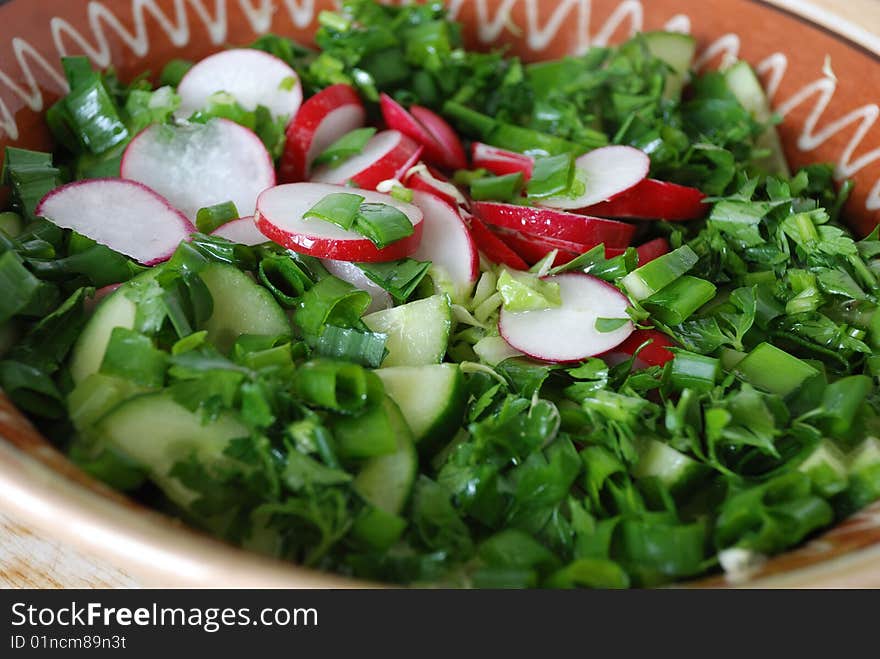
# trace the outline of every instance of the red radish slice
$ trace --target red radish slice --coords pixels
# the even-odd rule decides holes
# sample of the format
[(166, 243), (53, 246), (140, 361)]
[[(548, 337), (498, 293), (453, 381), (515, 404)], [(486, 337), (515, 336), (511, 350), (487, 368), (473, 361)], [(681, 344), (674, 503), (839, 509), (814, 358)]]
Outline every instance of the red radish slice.
[[(467, 165), (467, 159), (461, 141), (455, 131), (443, 118), (427, 108), (413, 104), (410, 111), (417, 121), (421, 123), (433, 139), (433, 143), (425, 144), (425, 158), (444, 168), (452, 170), (465, 169)], [(435, 151), (435, 144), (440, 149)]]
[(520, 256), (528, 265), (533, 265), (541, 260), (553, 250), (557, 251), (553, 266), (564, 265), (591, 248), (567, 241), (544, 238), (506, 229), (495, 227), (494, 232), (506, 245)]
[(207, 123), (182, 126), (153, 125), (145, 129), (134, 138), (124, 152), (121, 167), (121, 176), (144, 184), (158, 192), (193, 221), (199, 209), (232, 200), (242, 217), (254, 214), (257, 196), (264, 190), (275, 185), (274, 163), (262, 142), (252, 131), (226, 119), (216, 119)]
[(640, 347), (647, 343), (643, 349), (638, 352), (637, 359), (647, 366), (661, 366), (674, 359), (674, 354), (668, 348), (677, 346), (667, 335), (653, 329), (641, 329), (635, 331), (622, 343), (613, 350), (613, 355), (622, 355), (627, 359), (632, 357)]
[(187, 240), (196, 229), (184, 216), (156, 192), (137, 182), (118, 179), (93, 179), (71, 183), (57, 188), (46, 195), (36, 207), (36, 215), (44, 217), (63, 228), (71, 229), (143, 264), (151, 265), (168, 259), (182, 241)]
[(666, 254), (671, 250), (668, 241), (664, 238), (656, 238), (636, 248), (638, 255), (638, 262), (639, 266), (644, 265), (649, 262)]
[[(361, 262), (374, 262), (396, 260), (410, 256), (419, 246), (422, 234), (423, 216), (421, 211), (411, 204), (399, 201), (388, 195), (366, 190), (355, 190), (327, 184), (313, 183), (293, 183), (270, 188), (258, 197), (256, 221), (258, 229), (268, 238), (285, 247), (300, 253), (328, 259)], [(382, 249), (377, 248), (372, 242), (357, 233), (345, 230), (331, 223), (315, 218), (303, 218), (304, 214), (327, 195), (340, 192), (355, 192), (363, 197), (367, 203), (383, 203), (393, 206), (406, 214), (414, 226), (413, 234)]]
[(121, 283), (115, 283), (97, 289), (91, 298), (87, 298), (84, 302), (84, 307), (87, 313), (93, 311), (101, 301), (114, 292), (123, 284)]
[(322, 166), (313, 173), (311, 180), (316, 182), (343, 185), (350, 181), (362, 189), (375, 190), (376, 186), (383, 181), (391, 179), (400, 179), (418, 160), (422, 148), (418, 144), (397, 130), (381, 131), (372, 137), (361, 153), (346, 160), (338, 167)]
[(210, 235), (221, 237), (235, 243), (247, 246), (253, 246), (262, 244), (268, 242), (268, 238), (257, 229), (253, 215), (235, 220), (229, 221), (218, 228)]
[[(435, 142), (435, 140), (429, 131), (407, 110), (388, 95), (383, 93), (380, 97), (380, 108), (384, 120), (389, 128), (400, 132), (422, 145)], [(440, 145), (435, 145), (438, 149)]]
[(472, 237), (478, 249), (493, 263), (502, 264), (516, 270), (527, 270), (529, 265), (521, 256), (496, 235), (476, 216), (469, 215), (466, 219), (470, 229)]
[(234, 97), (239, 104), (247, 110), (254, 111), (259, 104), (267, 107), (274, 117), (288, 120), (296, 114), (302, 102), (302, 87), (297, 73), (282, 60), (265, 52), (254, 49), (245, 48), (222, 51), (200, 61), (187, 72), (179, 84), (177, 91), (181, 98), (181, 105), (177, 115), (187, 118), (208, 104), (210, 96), (218, 92), (225, 92)]
[(598, 216), (637, 219), (661, 219), (669, 221), (683, 221), (699, 219), (705, 216), (709, 209), (709, 205), (702, 203), (706, 196), (696, 188), (650, 179), (645, 179), (634, 187), (609, 200), (584, 209), (580, 212)]
[(584, 184), (584, 192), (576, 197), (552, 197), (541, 200), (541, 204), (548, 207), (568, 210), (585, 208), (608, 200), (632, 188), (644, 180), (648, 175), (650, 167), (650, 158), (642, 151), (633, 147), (613, 145), (596, 149), (580, 157), (575, 161), (576, 175)]
[(596, 328), (596, 321), (601, 318), (611, 319), (628, 318), (626, 311), (629, 303), (625, 295), (612, 285), (594, 277), (579, 273), (566, 273), (545, 278), (545, 280), (559, 283), (562, 304), (558, 307), (533, 311), (515, 312), (500, 310), (499, 329), (501, 335), (509, 345), (534, 358), (552, 362), (574, 362), (605, 353), (620, 345), (634, 332), (633, 324), (629, 320), (619, 328), (609, 332), (599, 332)]
[(287, 129), (285, 150), (280, 165), (280, 178), (282, 182), (296, 182), (305, 180), (309, 175), (312, 162), (326, 149), (346, 134), (364, 125), (366, 114), (358, 93), (348, 84), (337, 84), (328, 87), (307, 100)]
[(526, 182), (531, 178), (534, 165), (534, 159), (527, 155), (510, 151), (478, 142), (473, 142), (471, 148), (472, 168), (477, 169), (485, 169), (498, 176), (518, 173), (522, 173)]
[(434, 273), (435, 283), (448, 283), (453, 299), (460, 300), (467, 295), (479, 276), (479, 255), (468, 228), (457, 209), (431, 193), (414, 190), (412, 203), (421, 210), (424, 217), (422, 242), (412, 257), (419, 260), (430, 261), (439, 272)]
[(469, 205), (467, 199), (455, 185), (450, 182), (441, 174), (423, 164), (419, 164), (409, 170), (406, 174), (404, 183), (407, 187), (436, 195), (454, 207), (462, 206), (466, 207)]
[(602, 243), (612, 247), (627, 247), (635, 231), (634, 226), (618, 221), (590, 217), (548, 208), (532, 207), (494, 202), (474, 202), (474, 211), (485, 222), (492, 225), (548, 238), (555, 238), (585, 245), (594, 245)]
[(330, 274), (351, 284), (357, 288), (370, 294), (372, 301), (370, 306), (364, 314), (387, 309), (393, 306), (393, 299), (387, 291), (367, 277), (357, 265), (351, 262), (328, 259), (323, 259), (322, 263)]

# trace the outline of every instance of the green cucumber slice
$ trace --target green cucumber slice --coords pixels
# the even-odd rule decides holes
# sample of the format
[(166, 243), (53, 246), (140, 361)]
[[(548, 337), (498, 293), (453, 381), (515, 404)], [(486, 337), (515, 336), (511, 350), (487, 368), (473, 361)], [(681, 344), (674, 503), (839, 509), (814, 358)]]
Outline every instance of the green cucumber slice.
[[(747, 62), (739, 61), (726, 70), (724, 74), (727, 85), (742, 106), (760, 123), (768, 123), (772, 117), (773, 113), (764, 90), (756, 74)], [(758, 163), (772, 174), (786, 177), (790, 177), (791, 173), (776, 127), (768, 124), (763, 134), (758, 137), (756, 144), (759, 148), (769, 150), (769, 155)]]
[(104, 417), (95, 427), (100, 440), (144, 469), (170, 500), (185, 509), (198, 496), (169, 473), (177, 462), (194, 454), (201, 463), (208, 466), (219, 465), (229, 460), (223, 453), (232, 439), (249, 436), (249, 429), (231, 415), (222, 413), (215, 421), (203, 424), (201, 415), (190, 411), (178, 405), (167, 392), (141, 395), (121, 404)]
[(291, 326), (286, 315), (269, 291), (255, 283), (251, 277), (231, 265), (217, 263), (206, 266), (199, 274), (213, 297), (213, 313), (202, 328), (208, 332), (207, 340), (224, 353), (229, 351), (234, 343), (241, 335), (286, 336), (291, 335)]
[(365, 316), (363, 320), (370, 330), (387, 334), (386, 347), (389, 353), (381, 365), (384, 367), (399, 366), (418, 366), (441, 363), (446, 352), (452, 323), (452, 310), (448, 297), (443, 294), (427, 298)]
[(648, 48), (652, 55), (664, 61), (673, 69), (667, 76), (664, 91), (664, 97), (670, 99), (676, 99), (680, 98), (682, 90), (688, 81), (689, 72), (696, 50), (696, 39), (690, 35), (674, 32), (654, 31), (643, 35)]
[(398, 405), (414, 436), (414, 441), (420, 446), (431, 446), (452, 437), (462, 420), (465, 403), (464, 377), (456, 364), (440, 364), (417, 367), (406, 366), (385, 368), (375, 371), (384, 383), (386, 393)]
[(370, 459), (364, 463), (353, 483), (354, 487), (366, 501), (383, 512), (396, 515), (402, 510), (411, 492), (418, 469), (418, 458), (414, 445), (413, 436), (400, 409), (391, 399), (386, 397), (385, 405), (397, 446), (396, 452)]

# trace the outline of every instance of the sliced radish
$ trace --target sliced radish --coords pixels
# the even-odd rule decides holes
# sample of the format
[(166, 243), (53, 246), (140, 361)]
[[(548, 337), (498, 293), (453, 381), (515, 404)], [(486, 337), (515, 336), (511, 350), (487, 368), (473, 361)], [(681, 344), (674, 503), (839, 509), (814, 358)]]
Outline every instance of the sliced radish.
[(650, 158), (642, 151), (633, 147), (613, 145), (596, 149), (580, 157), (575, 161), (576, 177), (584, 183), (584, 193), (570, 197), (557, 196), (541, 200), (541, 204), (548, 207), (568, 210), (585, 208), (608, 200), (634, 187), (647, 177), (650, 167)]
[[(434, 144), (425, 144), (425, 157), (439, 166), (451, 170), (463, 169), (467, 167), (467, 160), (463, 146), (456, 132), (443, 118), (427, 108), (414, 104), (410, 109), (411, 114), (420, 122), (432, 137)], [(435, 151), (435, 145), (439, 146), (439, 151)]]
[(309, 175), (312, 162), (326, 149), (346, 134), (364, 125), (366, 114), (358, 93), (348, 84), (337, 84), (326, 88), (308, 99), (287, 128), (285, 150), (280, 163), (280, 178), (282, 182), (296, 182), (305, 180)]
[(405, 176), (404, 182), (407, 187), (436, 195), (454, 207), (463, 206), (468, 208), (468, 200), (457, 187), (441, 174), (425, 165), (420, 163), (408, 171)]
[(225, 92), (234, 97), (239, 104), (247, 110), (254, 111), (259, 104), (267, 107), (274, 117), (288, 120), (296, 114), (302, 101), (302, 87), (297, 73), (282, 60), (268, 53), (254, 49), (245, 48), (222, 51), (199, 61), (185, 74), (178, 87), (177, 91), (181, 98), (181, 105), (177, 115), (187, 118), (208, 104), (210, 96), (218, 92)]
[(468, 214), (465, 219), (469, 226), (472, 237), (478, 249), (493, 263), (502, 264), (516, 270), (527, 270), (529, 265), (520, 255), (497, 236), (476, 216)]
[(275, 185), (274, 163), (262, 142), (252, 131), (226, 119), (214, 119), (205, 124), (192, 124), (184, 126), (154, 125), (145, 129), (134, 138), (124, 152), (121, 167), (121, 177), (143, 183), (165, 197), (190, 219), (194, 220), (199, 209), (232, 200), (241, 216), (253, 215), (257, 196), (264, 190)]
[(492, 225), (543, 237), (559, 239), (590, 246), (602, 243), (612, 247), (627, 247), (635, 231), (634, 226), (618, 221), (589, 217), (554, 209), (524, 206), (494, 202), (473, 202), (474, 211), (485, 222)]
[(654, 329), (641, 329), (635, 331), (623, 342), (602, 358), (611, 357), (616, 360), (623, 361), (630, 358), (638, 352), (637, 361), (641, 361), (643, 366), (661, 366), (674, 359), (674, 354), (668, 349), (676, 345), (668, 336)]
[(657, 238), (643, 244), (636, 248), (638, 255), (638, 262), (639, 266), (644, 265), (649, 262), (666, 254), (670, 251), (670, 246), (668, 242), (665, 238)]
[(567, 241), (530, 235), (516, 231), (497, 227), (493, 229), (495, 235), (527, 263), (533, 265), (541, 260), (550, 252), (556, 249), (557, 253), (552, 266), (564, 265), (591, 248)]
[(632, 188), (606, 201), (579, 211), (592, 215), (636, 219), (661, 219), (669, 221), (684, 221), (703, 218), (709, 210), (709, 205), (702, 203), (706, 196), (696, 188), (650, 179), (645, 179)]
[(471, 148), (472, 168), (477, 169), (485, 169), (498, 176), (518, 173), (522, 173), (526, 182), (531, 178), (535, 160), (530, 156), (495, 147), (479, 142), (473, 142)]
[(626, 311), (629, 303), (625, 295), (612, 285), (594, 277), (579, 273), (566, 273), (545, 278), (545, 280), (559, 283), (562, 304), (558, 307), (532, 311), (516, 312), (501, 310), (499, 321), (499, 333), (511, 346), (536, 359), (554, 362), (574, 362), (605, 353), (624, 342), (634, 332), (633, 324), (628, 320), (619, 328), (609, 332), (599, 332), (596, 328), (596, 321), (601, 318), (610, 319), (628, 319)]
[(376, 186), (383, 181), (391, 179), (400, 179), (418, 160), (422, 148), (413, 140), (396, 130), (381, 131), (372, 137), (361, 153), (351, 157), (335, 168), (327, 165), (317, 168), (310, 179), (315, 182), (343, 185), (350, 182), (365, 190), (375, 190)]
[(255, 221), (253, 216), (249, 216), (227, 222), (215, 230), (211, 235), (221, 237), (235, 243), (247, 246), (253, 246), (262, 244), (268, 242), (268, 238), (260, 232), (256, 226)]
[(372, 301), (370, 306), (364, 314), (387, 309), (393, 307), (393, 299), (387, 291), (367, 277), (357, 265), (351, 262), (328, 259), (323, 259), (322, 263), (330, 274), (370, 294)]
[(434, 273), (435, 283), (448, 283), (453, 299), (460, 300), (467, 295), (479, 276), (479, 257), (478, 252), (467, 226), (457, 209), (431, 193), (419, 191), (413, 191), (413, 204), (421, 210), (424, 217), (422, 242), (412, 257), (419, 260), (430, 261), (439, 272)]
[(71, 229), (143, 264), (151, 265), (168, 259), (182, 241), (187, 240), (196, 229), (184, 216), (156, 192), (137, 182), (118, 179), (93, 179), (66, 184), (52, 191), (41, 200), (34, 212), (63, 228)]
[(90, 313), (97, 307), (100, 302), (118, 289), (123, 283), (115, 283), (97, 289), (92, 296), (84, 301), (84, 307), (85, 311)]
[[(317, 183), (295, 183), (277, 186), (267, 190), (258, 197), (256, 221), (258, 229), (268, 238), (285, 247), (297, 252), (328, 259), (362, 262), (372, 262), (396, 260), (410, 256), (418, 247), (421, 241), (423, 213), (415, 206), (374, 191), (349, 189), (333, 185)], [(382, 203), (394, 206), (406, 214), (414, 226), (413, 234), (382, 249), (377, 248), (372, 242), (357, 233), (345, 230), (331, 223), (315, 218), (303, 218), (304, 214), (327, 195), (340, 192), (355, 192), (363, 197), (367, 203)]]

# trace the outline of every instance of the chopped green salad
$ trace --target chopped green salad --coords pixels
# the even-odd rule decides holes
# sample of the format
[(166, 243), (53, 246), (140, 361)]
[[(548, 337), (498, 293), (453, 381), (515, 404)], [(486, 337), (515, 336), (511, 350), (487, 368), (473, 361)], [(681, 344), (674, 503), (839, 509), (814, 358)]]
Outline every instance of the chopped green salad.
[(845, 227), (850, 182), (836, 184), (829, 164), (789, 171), (766, 98), (748, 63), (694, 73), (694, 39), (658, 31), (562, 60), (527, 63), (502, 52), (469, 52), (441, 3), (388, 7), (369, 0), (347, 0), (337, 13), (322, 12), (312, 48), (273, 34), (194, 63), (178, 60), (127, 83), (78, 56), (62, 60), (71, 91), (45, 113), (56, 147), (52, 154), (7, 147), (2, 172), (11, 203), (0, 216), (0, 387), (80, 469), (132, 497), (234, 544), (301, 565), (370, 581), (461, 587), (642, 587), (695, 578), (791, 549), (880, 497), (880, 234), (859, 239)]

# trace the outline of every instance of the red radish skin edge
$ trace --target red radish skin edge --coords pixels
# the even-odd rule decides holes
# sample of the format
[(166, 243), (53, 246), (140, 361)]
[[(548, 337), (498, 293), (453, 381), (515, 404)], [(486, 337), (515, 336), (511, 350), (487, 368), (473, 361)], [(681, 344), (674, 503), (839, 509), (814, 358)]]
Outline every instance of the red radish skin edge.
[[(423, 148), (410, 138), (398, 131), (385, 131), (374, 136), (373, 140), (387, 132), (396, 132), (398, 141), (388, 150), (378, 156), (368, 165), (346, 179), (341, 179), (335, 169), (321, 168), (313, 172), (312, 181), (339, 185), (343, 185), (350, 181), (362, 189), (373, 190), (383, 181), (400, 178), (419, 161)], [(352, 158), (362, 157), (370, 147), (369, 142), (363, 153)], [(338, 169), (343, 171), (347, 164), (343, 163)]]
[[(75, 187), (86, 186), (99, 183), (108, 183), (129, 185), (141, 191), (149, 194), (155, 201), (163, 206), (180, 221), (181, 241), (188, 241), (193, 233), (197, 232), (197, 229), (190, 220), (164, 198), (153, 190), (139, 182), (126, 179), (114, 178), (98, 178), (77, 181), (58, 187), (49, 192), (38, 204), (35, 210), (35, 215), (50, 218), (45, 215), (45, 205), (58, 194)], [(174, 253), (180, 244), (176, 242), (173, 247), (157, 256), (141, 262), (145, 266), (153, 266), (168, 260)], [(92, 237), (92, 239), (117, 251), (128, 254), (119, 248)], [(137, 261), (138, 259), (132, 256), (131, 258)]]
[(474, 241), (477, 247), (488, 259), (494, 263), (502, 264), (516, 270), (528, 270), (529, 264), (513, 249), (497, 236), (476, 216), (471, 216), (466, 219)]
[[(453, 207), (468, 206), (468, 201), (463, 194), (459, 193), (460, 198), (456, 198), (446, 189), (436, 184), (435, 180), (457, 189), (446, 177), (432, 168), (425, 166), (427, 174), (423, 171), (412, 171), (407, 173), (403, 184), (410, 189), (430, 193), (441, 198), (447, 203)], [(416, 165), (412, 170), (418, 170), (420, 166)]]
[(605, 354), (623, 354), (629, 357), (635, 355), (639, 348), (647, 343), (643, 349), (638, 352), (638, 358), (648, 366), (662, 366), (673, 359), (675, 355), (667, 348), (676, 347), (675, 343), (666, 335), (654, 329), (642, 329), (634, 331), (623, 343)]
[(315, 138), (324, 122), (336, 111), (349, 107), (353, 108), (356, 114), (360, 113), (360, 121), (353, 122), (330, 142), (330, 144), (340, 138), (346, 133), (364, 125), (366, 115), (363, 104), (357, 92), (349, 85), (341, 83), (326, 88), (305, 101), (296, 116), (286, 129), (286, 144), (280, 166), (280, 179), (282, 183), (302, 181), (306, 179), (310, 171), (309, 155)]
[[(436, 141), (431, 133), (408, 111), (387, 94), (383, 93), (380, 97), (380, 109), (386, 124), (388, 128), (399, 131), (416, 142), (423, 146)], [(434, 144), (438, 150), (440, 145)]]
[(421, 240), (423, 227), (421, 222), (415, 225), (413, 234), (381, 249), (367, 239), (361, 240), (341, 240), (316, 238), (301, 234), (293, 234), (282, 230), (258, 214), (256, 218), (257, 228), (271, 241), (296, 252), (324, 259), (363, 262), (383, 262), (403, 259), (411, 255), (417, 250)]
[(525, 182), (529, 181), (532, 175), (534, 164), (534, 160), (530, 156), (502, 149), (478, 142), (473, 142), (471, 148), (472, 168), (477, 169), (485, 169), (495, 175), (500, 176), (522, 172)]
[[(423, 212), (424, 220), (418, 225), (424, 235), (424, 226), (431, 221), (428, 214), (423, 206), (431, 200), (439, 205), (443, 212), (449, 213), (449, 218), (455, 218), (460, 226), (461, 237), (465, 239), (469, 255), (469, 278), (467, 283), (472, 284), (476, 282), (480, 274), (479, 263), (479, 252), (467, 224), (458, 210), (457, 206), (448, 203), (440, 197), (430, 192), (419, 192), (414, 195), (413, 204)], [(431, 250), (437, 248), (438, 244), (428, 245), (423, 242), (414, 254), (419, 255), (425, 250), (425, 260), (431, 260), (443, 265), (438, 259), (430, 258), (428, 254)], [(466, 282), (458, 282), (463, 284)]]
[(594, 245), (602, 243), (610, 247), (624, 247), (628, 246), (635, 232), (635, 227), (626, 223), (600, 218), (589, 217), (555, 209), (523, 206), (493, 202), (474, 202), (474, 212), (487, 224), (545, 238), (554, 238), (584, 245)]
[[(551, 363), (567, 364), (578, 363), (588, 358), (612, 353), (619, 350), (620, 346), (625, 344), (628, 339), (634, 333), (633, 324), (629, 323), (630, 334), (615, 346), (589, 354), (574, 356), (567, 358), (549, 358), (525, 347), (512, 342), (509, 337), (509, 332), (505, 332), (504, 326), (505, 312), (502, 308), (498, 323), (499, 334), (509, 345), (527, 356), (540, 361)], [(623, 309), (628, 305), (628, 300), (618, 289), (608, 282), (586, 274), (573, 272), (542, 278), (546, 279), (557, 279), (571, 277), (583, 277), (608, 289), (608, 291), (623, 299)], [(548, 336), (543, 338), (548, 341)], [(563, 298), (563, 307), (565, 302)]]
[(579, 210), (583, 214), (605, 217), (647, 220), (654, 219), (662, 219), (668, 221), (686, 221), (704, 218), (710, 207), (702, 201), (707, 197), (696, 188), (650, 179), (645, 179), (633, 188), (618, 195), (607, 201)]
[[(427, 108), (415, 104), (410, 110), (415, 119), (420, 122), (433, 139), (433, 144), (425, 144), (425, 154), (428, 159), (436, 161), (438, 165), (450, 170), (467, 169), (467, 158), (461, 142), (456, 132), (443, 118)], [(440, 149), (437, 153), (432, 153), (435, 144)]]
[(553, 250), (557, 251), (553, 264), (554, 268), (565, 264), (593, 247), (584, 246), (566, 241), (547, 239), (511, 230), (496, 227), (491, 230), (495, 236), (516, 253), (529, 265), (533, 265), (541, 260)]

